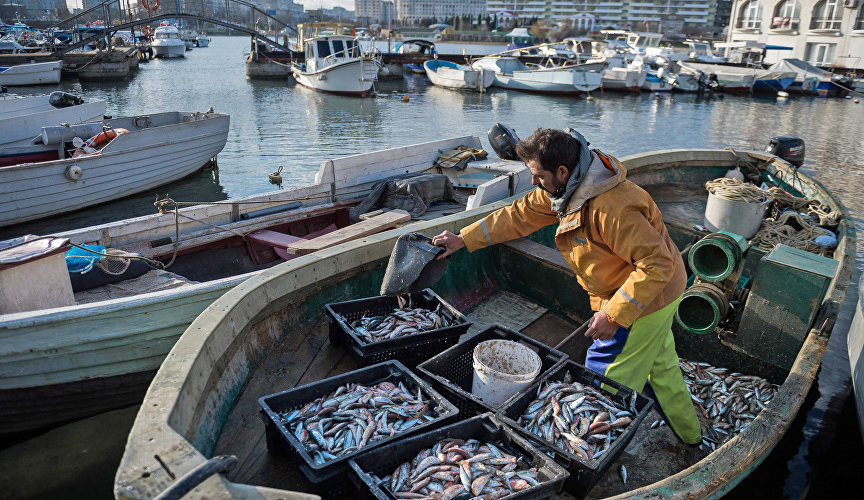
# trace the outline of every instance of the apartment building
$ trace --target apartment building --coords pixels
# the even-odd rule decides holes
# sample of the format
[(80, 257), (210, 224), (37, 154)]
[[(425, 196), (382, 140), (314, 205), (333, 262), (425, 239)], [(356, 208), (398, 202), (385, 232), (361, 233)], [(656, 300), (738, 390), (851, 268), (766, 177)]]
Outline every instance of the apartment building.
[(521, 20), (533, 18), (552, 20), (573, 18), (580, 13), (589, 13), (595, 16), (595, 24), (601, 27), (612, 26), (618, 28), (632, 27), (639, 24), (650, 23), (653, 29), (664, 21), (682, 23), (686, 25), (714, 26), (718, 13), (718, 0), (573, 0), (569, 1), (557, 0), (487, 0), (486, 10), (490, 15), (502, 11), (516, 12)]
[(475, 18), (479, 15), (486, 16), (486, 0), (396, 0), (395, 5), (397, 20), (407, 22), (415, 22), (421, 19), (434, 18), (442, 22), (446, 17), (462, 16), (471, 16)]
[(727, 40), (731, 42), (754, 41), (777, 47), (787, 47), (792, 50), (775, 49), (766, 51), (765, 61), (771, 63), (783, 58), (798, 58), (820, 67), (836, 67), (854, 69), (864, 69), (864, 0), (734, 0)]

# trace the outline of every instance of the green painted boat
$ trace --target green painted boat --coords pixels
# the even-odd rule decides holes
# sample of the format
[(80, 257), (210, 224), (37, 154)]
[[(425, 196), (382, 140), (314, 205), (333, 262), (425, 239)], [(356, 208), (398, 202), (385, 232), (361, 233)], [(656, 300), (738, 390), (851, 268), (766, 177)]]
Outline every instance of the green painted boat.
[[(196, 318), (169, 353), (152, 382), (131, 431), (116, 477), (114, 491), (118, 499), (152, 498), (216, 455), (236, 455), (238, 465), (228, 472), (207, 478), (189, 494), (195, 498), (305, 498), (313, 489), (289, 459), (268, 453), (263, 425), (258, 419), (257, 398), (358, 368), (348, 352), (329, 343), (323, 307), (326, 303), (376, 295), (393, 245), (408, 229), (397, 229), (304, 256), (262, 272), (230, 290)], [(734, 153), (727, 150), (667, 150), (622, 157), (630, 179), (644, 187), (657, 201), (673, 239), (682, 251), (705, 235), (693, 227), (701, 223), (708, 195), (702, 185), (744, 162), (761, 169), (765, 177), (808, 198), (815, 198), (846, 216), (839, 224), (834, 271), (823, 283), (823, 298), (813, 302), (804, 316), (812, 318), (790, 364), (784, 368), (749, 353), (728, 338), (675, 331), (679, 356), (766, 378), (779, 387), (776, 395), (742, 432), (713, 451), (683, 446), (666, 427), (648, 428), (658, 417), (649, 415), (612, 467), (626, 465), (629, 477), (625, 485), (616, 473), (608, 473), (588, 496), (623, 498), (716, 498), (729, 491), (765, 459), (792, 423), (819, 368), (838, 309), (848, 286), (854, 263), (855, 233), (844, 207), (823, 186), (780, 159), (764, 153)], [(571, 335), (591, 314), (586, 295), (552, 243), (553, 228), (546, 228), (528, 238), (470, 253), (462, 251), (452, 256), (444, 277), (433, 289), (482, 327), (484, 323), (500, 323), (567, 352), (572, 359), (582, 363), (588, 343), (581, 334)], [(513, 200), (506, 200), (412, 226), (410, 230), (430, 235), (457, 230)]]

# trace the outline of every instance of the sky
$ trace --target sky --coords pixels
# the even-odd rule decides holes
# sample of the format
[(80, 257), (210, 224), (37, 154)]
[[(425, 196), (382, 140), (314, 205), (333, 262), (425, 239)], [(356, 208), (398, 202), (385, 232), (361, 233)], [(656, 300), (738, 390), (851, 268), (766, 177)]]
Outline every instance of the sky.
[[(306, 9), (315, 8), (332, 8), (336, 6), (340, 6), (350, 11), (354, 11), (354, 0), (294, 0), (295, 3), (302, 4)], [(82, 4), (81, 0), (65, 0), (70, 9), (75, 8), (80, 8)], [(254, 0), (251, 2), (255, 4)]]

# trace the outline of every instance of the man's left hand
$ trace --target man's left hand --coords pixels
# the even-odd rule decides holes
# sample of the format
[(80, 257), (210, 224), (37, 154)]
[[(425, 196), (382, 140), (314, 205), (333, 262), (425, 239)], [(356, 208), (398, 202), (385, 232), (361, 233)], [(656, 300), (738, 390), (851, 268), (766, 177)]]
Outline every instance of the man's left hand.
[(592, 318), (589, 326), (584, 335), (595, 340), (610, 340), (615, 334), (619, 326), (610, 320), (604, 311), (600, 310), (595, 313)]

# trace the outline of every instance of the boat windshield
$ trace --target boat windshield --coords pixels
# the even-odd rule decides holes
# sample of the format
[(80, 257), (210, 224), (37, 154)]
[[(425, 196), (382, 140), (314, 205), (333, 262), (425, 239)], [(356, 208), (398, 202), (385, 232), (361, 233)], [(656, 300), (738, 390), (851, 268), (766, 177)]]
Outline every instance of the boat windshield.
[(323, 58), (327, 57), (331, 55), (330, 46), (328, 40), (317, 40), (317, 55), (319, 58)]
[(156, 33), (155, 36), (156, 39), (164, 39), (175, 38), (179, 38), (179, 36), (177, 33), (163, 32), (161, 33)]
[(357, 46), (355, 40), (351, 39), (353, 40), (347, 40), (345, 41), (347, 52), (348, 55), (352, 57), (357, 57), (357, 52), (355, 49)]
[(333, 40), (333, 50), (336, 57), (346, 57), (345, 48), (342, 40)]

